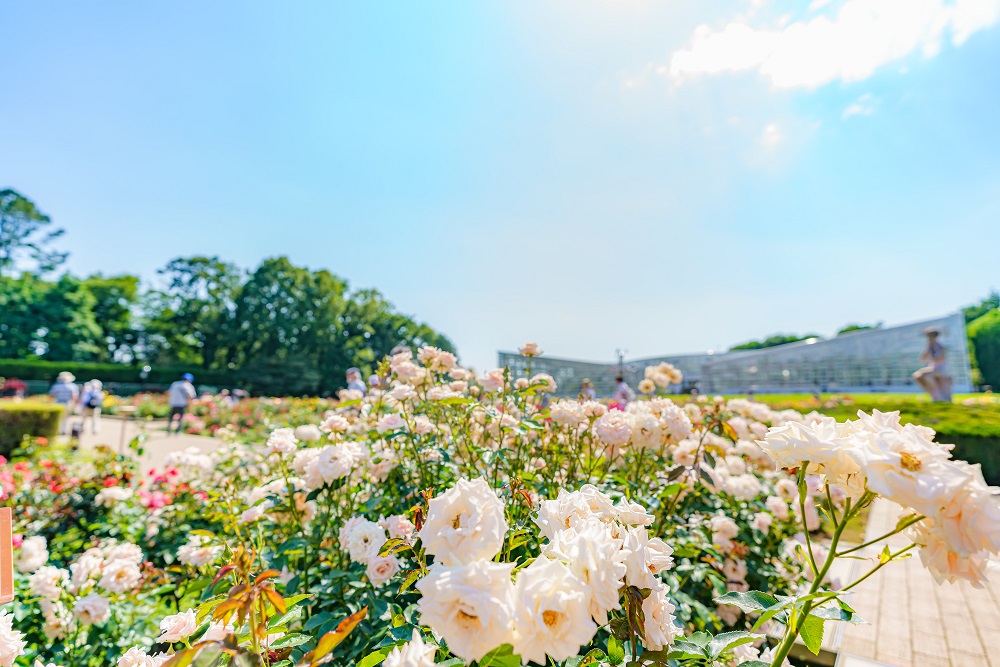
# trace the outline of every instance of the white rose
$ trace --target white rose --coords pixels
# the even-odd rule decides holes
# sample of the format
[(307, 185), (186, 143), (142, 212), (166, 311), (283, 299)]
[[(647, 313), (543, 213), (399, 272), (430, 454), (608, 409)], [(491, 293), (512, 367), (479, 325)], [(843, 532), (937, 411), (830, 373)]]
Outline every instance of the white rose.
[(391, 579), (400, 569), (399, 562), (395, 555), (389, 555), (385, 556), (375, 556), (369, 560), (366, 570), (366, 574), (371, 582), (376, 588), (380, 587)]
[(274, 507), (274, 502), (270, 500), (265, 500), (260, 503), (243, 511), (240, 516), (239, 522), (244, 524), (249, 523), (253, 523), (264, 517), (268, 511)]
[(476, 561), (466, 565), (456, 566), (434, 565), (427, 576), (415, 583), (422, 596), (419, 602), (420, 624), (429, 626), (437, 635), (443, 637), (452, 653), (468, 662), (481, 659), (488, 652), (502, 645), (513, 641), (514, 589), (511, 579), (513, 564)]
[(357, 563), (366, 564), (378, 556), (380, 550), (387, 540), (385, 531), (375, 523), (363, 518), (345, 534), (346, 549), (352, 561)]
[(673, 614), (675, 607), (671, 603), (667, 594), (668, 590), (662, 583), (658, 583), (651, 591), (649, 596), (644, 600), (642, 606), (644, 618), (644, 625), (645, 643), (648, 649), (656, 651), (661, 650), (672, 644), (675, 638), (683, 635), (683, 629), (677, 625)]
[(283, 455), (287, 455), (294, 454), (298, 449), (298, 441), (295, 431), (291, 428), (280, 428), (273, 431), (266, 442), (265, 449), (268, 454), (275, 453)]
[(376, 424), (376, 428), (379, 433), (384, 433), (402, 428), (406, 426), (406, 423), (403, 417), (397, 413), (390, 413), (381, 417)]
[(632, 429), (628, 415), (618, 410), (611, 410), (599, 417), (594, 423), (592, 429), (595, 436), (604, 444), (616, 447), (626, 444), (632, 436)]
[(213, 621), (200, 638), (200, 641), (223, 641), (226, 636), (235, 633), (235, 628), (232, 622), (228, 625), (224, 624), (220, 621)]
[(33, 572), (46, 563), (49, 556), (46, 539), (41, 536), (33, 536), (24, 539), (21, 548), (16, 565), (18, 570), (23, 573), (29, 573)]
[(673, 564), (671, 547), (658, 537), (649, 538), (648, 531), (644, 526), (630, 527), (624, 537), (623, 549), (628, 552), (625, 562), (626, 566), (626, 580), (629, 584), (642, 588), (651, 588), (659, 583), (658, 574), (670, 568)]
[(532, 660), (541, 665), (547, 665), (547, 656), (557, 663), (577, 655), (581, 647), (589, 643), (598, 629), (589, 612), (589, 596), (586, 586), (564, 563), (539, 556), (535, 561), (518, 573), (515, 591), (515, 637), (512, 650), (521, 656), (523, 665)]
[(504, 376), (503, 369), (493, 369), (478, 378), (479, 383), (483, 390), (490, 393), (495, 392), (502, 388), (504, 385)]
[(100, 580), (98, 584), (101, 588), (113, 593), (122, 593), (132, 590), (140, 584), (142, 576), (139, 568), (136, 564), (123, 560), (116, 560), (105, 566)]
[(189, 538), (188, 543), (178, 548), (177, 555), (177, 560), (182, 563), (190, 565), (194, 567), (200, 567), (214, 563), (224, 552), (224, 547), (210, 545), (207, 537), (200, 535), (194, 535)]
[(197, 628), (197, 613), (193, 610), (189, 610), (165, 617), (159, 624), (161, 632), (156, 642), (163, 642), (170, 643), (182, 641), (194, 633)]
[(314, 424), (306, 424), (300, 426), (295, 429), (294, 434), (295, 438), (302, 442), (314, 442), (319, 441), (322, 437), (322, 433), (319, 427)]
[(578, 527), (558, 532), (552, 541), (543, 546), (543, 553), (550, 558), (563, 560), (578, 578), (586, 584), (590, 592), (589, 610), (594, 620), (602, 626), (608, 623), (608, 612), (620, 608), (620, 591), (626, 572), (625, 560), (630, 553), (622, 548), (622, 540), (611, 535), (611, 527), (592, 517)]
[(754, 514), (751, 524), (754, 529), (764, 533), (768, 533), (773, 519), (772, 515), (765, 512), (759, 512)]
[(663, 445), (663, 435), (660, 421), (655, 415), (648, 413), (636, 413), (630, 414), (631, 422), (631, 441), (633, 446), (638, 450), (649, 449), (657, 449)]
[(84, 625), (91, 625), (103, 623), (110, 617), (110, 605), (107, 599), (95, 593), (91, 593), (78, 599), (74, 605), (73, 612), (76, 618)]
[(40, 597), (51, 600), (58, 600), (69, 579), (68, 573), (64, 570), (53, 566), (43, 566), (31, 575), (28, 580), (30, 593), (34, 596)]
[(765, 504), (766, 509), (773, 513), (776, 518), (783, 521), (789, 519), (788, 505), (786, 501), (779, 497), (775, 496), (771, 496), (766, 499)]
[(401, 646), (395, 647), (388, 653), (382, 663), (383, 667), (431, 667), (435, 666), (434, 657), (437, 647), (432, 644), (425, 643), (419, 631), (414, 627), (411, 640)]
[(70, 577), (71, 587), (74, 591), (78, 591), (90, 580), (99, 578), (104, 561), (102, 557), (94, 554), (85, 553), (78, 558), (76, 562), (70, 565), (71, 576)]
[(629, 525), (642, 525), (647, 526), (651, 524), (655, 517), (647, 512), (645, 508), (637, 503), (632, 502), (622, 497), (615, 506), (618, 520), (624, 524)]
[(14, 630), (12, 626), (13, 618), (6, 610), (0, 610), (0, 667), (11, 667), (19, 656), (23, 655), (26, 644), (23, 640), (23, 634)]
[(471, 481), (462, 479), (453, 487), (443, 494), (430, 500), (426, 521), (419, 533), (426, 553), (435, 556), (435, 561), (445, 565), (467, 564), (475, 560), (492, 558), (501, 550), (508, 526), (504, 516), (504, 505), (483, 478)]
[(403, 539), (409, 541), (413, 536), (416, 530), (415, 526), (408, 518), (403, 515), (394, 515), (387, 518), (380, 518), (378, 524), (387, 531), (390, 538)]
[(570, 400), (560, 400), (553, 403), (550, 407), (550, 417), (555, 424), (566, 425), (576, 425), (584, 422), (587, 418), (580, 403)]
[(128, 542), (124, 542), (111, 545), (105, 551), (105, 558), (108, 562), (120, 560), (137, 565), (141, 565), (144, 560), (143, 552), (139, 546)]
[(112, 507), (120, 502), (128, 499), (133, 496), (133, 490), (129, 487), (112, 486), (102, 489), (96, 496), (94, 502), (96, 506), (103, 507)]

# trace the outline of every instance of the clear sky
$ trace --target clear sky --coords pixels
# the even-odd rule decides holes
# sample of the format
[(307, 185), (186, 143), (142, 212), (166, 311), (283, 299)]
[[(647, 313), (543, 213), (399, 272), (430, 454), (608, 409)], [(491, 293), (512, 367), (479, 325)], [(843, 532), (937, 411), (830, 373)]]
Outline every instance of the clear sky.
[(453, 337), (466, 364), (493, 366), (496, 352), (535, 339), (551, 355), (606, 360), (621, 346), (633, 357), (719, 348), (779, 331), (830, 334), (847, 322), (901, 323), (951, 312), (1000, 284), (1000, 0), (887, 0), (715, 2), (700, 0), (526, 0), (499, 2), (91, 2), (12, 3), (5, 8), (0, 97), (0, 183), (32, 198), (63, 228), (72, 272), (136, 272), (152, 280), (156, 268), (181, 255), (216, 254), (249, 268), (274, 254), (342, 275), (355, 287), (376, 286), (395, 304)]

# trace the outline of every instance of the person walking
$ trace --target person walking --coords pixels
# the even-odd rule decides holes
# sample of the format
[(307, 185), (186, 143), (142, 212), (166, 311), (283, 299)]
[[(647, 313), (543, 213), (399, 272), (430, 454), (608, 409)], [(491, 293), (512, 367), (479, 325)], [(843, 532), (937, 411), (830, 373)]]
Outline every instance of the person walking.
[(920, 356), (920, 361), (928, 365), (914, 372), (912, 376), (917, 383), (930, 394), (933, 401), (951, 402), (952, 377), (947, 373), (947, 366), (945, 358), (945, 348), (938, 340), (940, 333), (938, 329), (931, 327), (923, 331), (928, 340), (927, 346)]
[(104, 400), (106, 395), (103, 389), (103, 383), (99, 380), (93, 379), (85, 384), (83, 392), (81, 396), (80, 403), (81, 413), (84, 418), (84, 427), (86, 423), (88, 415), (91, 419), (91, 433), (97, 435), (99, 428), (101, 414)]
[(66, 436), (67, 430), (67, 424), (69, 417), (72, 412), (79, 397), (79, 389), (75, 383), (75, 376), (71, 373), (67, 371), (58, 373), (56, 381), (49, 390), (49, 394), (53, 399), (56, 404), (62, 406), (62, 414), (60, 421), (59, 433)]
[(182, 428), (184, 415), (191, 401), (197, 397), (197, 393), (193, 384), (194, 376), (189, 373), (184, 373), (180, 379), (172, 383), (168, 390), (168, 404), (170, 408), (170, 414), (167, 429), (169, 435), (175, 416), (177, 419), (177, 427), (175, 432), (179, 435)]
[(614, 402), (611, 406), (624, 411), (629, 403), (635, 398), (634, 392), (624, 380), (623, 376), (620, 375), (615, 378), (617, 384), (614, 396)]
[(346, 379), (348, 383), (347, 389), (360, 392), (362, 396), (366, 395), (368, 392), (368, 388), (366, 384), (362, 379), (360, 369), (353, 367), (347, 370), (346, 375)]
[(580, 395), (584, 401), (592, 401), (596, 399), (596, 392), (590, 379), (588, 378), (584, 378), (581, 383), (581, 388)]

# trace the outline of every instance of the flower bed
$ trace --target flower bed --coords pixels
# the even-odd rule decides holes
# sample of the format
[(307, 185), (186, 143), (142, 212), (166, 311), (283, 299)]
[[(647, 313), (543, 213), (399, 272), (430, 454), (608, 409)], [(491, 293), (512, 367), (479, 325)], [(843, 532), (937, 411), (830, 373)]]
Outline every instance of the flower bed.
[[(703, 400), (681, 406), (655, 394), (681, 378), (663, 364), (647, 372), (646, 398), (618, 411), (593, 401), (549, 400), (556, 382), (544, 375), (512, 376), (500, 368), (475, 377), (446, 352), (426, 348), (386, 360), (378, 370), (387, 391), (334, 403), (247, 402), (245, 409), (273, 430), (258, 441), (254, 424), (211, 455), (189, 450), (171, 455), (166, 470), (141, 471), (107, 451), (85, 460), (30, 460), (2, 466), (0, 480), (9, 503), (27, 509), (17, 515), (17, 598), (12, 615), (0, 614), (0, 665), (17, 656), (71, 665), (349, 665), (399, 667), (437, 664), (512, 667), (519, 664), (782, 665), (796, 637), (817, 652), (827, 623), (861, 621), (839, 595), (853, 586), (828, 577), (835, 559), (856, 555), (863, 545), (843, 544), (843, 534), (877, 495), (896, 502), (905, 510), (896, 531), (913, 534), (912, 545), (871, 560), (871, 573), (915, 551), (940, 580), (983, 582), (987, 554), (1000, 552), (1000, 509), (976, 467), (954, 460), (929, 429), (899, 423), (898, 415), (875, 413), (844, 422), (741, 400)], [(240, 410), (201, 404), (195, 418), (219, 426)], [(768, 632), (782, 637), (773, 647), (765, 644)]]

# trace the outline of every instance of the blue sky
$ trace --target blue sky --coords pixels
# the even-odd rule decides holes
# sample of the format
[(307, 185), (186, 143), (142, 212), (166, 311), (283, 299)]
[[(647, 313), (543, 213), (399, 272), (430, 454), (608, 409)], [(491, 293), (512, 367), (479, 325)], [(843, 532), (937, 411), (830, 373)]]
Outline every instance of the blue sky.
[(499, 3), (333, 3), (325, 2), (21, 3), (7, 7), (0, 115), (0, 183), (30, 196), (63, 227), (73, 272), (135, 272), (153, 280), (156, 268), (177, 255), (217, 254), (248, 267), (273, 254), (343, 275), (355, 287), (377, 286), (398, 306), (451, 335), (465, 361), (481, 368), (495, 364), (495, 351), (535, 339), (552, 355), (609, 360), (618, 346), (637, 356), (716, 349), (778, 331), (831, 333), (846, 322), (905, 322), (950, 312), (1000, 286), (1000, 127), (1000, 0), (875, 0), (754, 2), (527, 0)]

